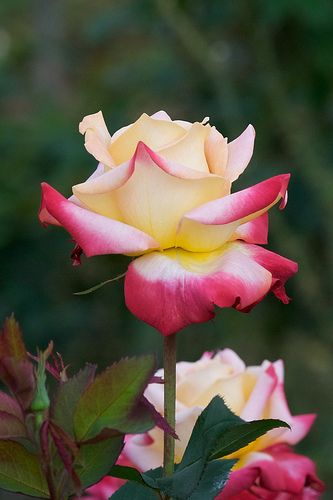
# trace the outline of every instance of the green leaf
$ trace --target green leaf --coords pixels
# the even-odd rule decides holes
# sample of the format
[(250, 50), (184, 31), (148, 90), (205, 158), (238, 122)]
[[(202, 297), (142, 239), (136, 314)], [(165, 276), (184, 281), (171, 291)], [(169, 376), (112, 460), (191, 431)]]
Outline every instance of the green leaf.
[(187, 447), (180, 465), (181, 468), (201, 459), (208, 459), (215, 446), (216, 442), (224, 432), (231, 428), (244, 422), (241, 418), (232, 413), (220, 396), (215, 396), (199, 416), (194, 427)]
[(109, 473), (111, 467), (113, 466), (122, 450), (124, 438), (122, 435), (114, 438), (98, 442), (98, 443), (82, 445), (74, 465), (74, 467), (81, 481), (83, 488), (85, 488), (97, 482), (103, 477)]
[(76, 407), (81, 396), (84, 391), (93, 380), (96, 368), (95, 365), (88, 364), (74, 376), (65, 382), (60, 383), (56, 394), (51, 406), (51, 415), (54, 421), (60, 425), (69, 435), (74, 436), (73, 422), (73, 418)]
[(145, 356), (138, 358), (124, 359), (116, 363), (99, 375), (95, 379), (84, 392), (79, 401), (74, 416), (74, 428), (76, 437), (79, 442), (91, 439), (98, 435), (104, 429), (115, 429), (122, 433), (134, 433), (145, 432), (154, 426), (154, 421), (149, 412), (140, 406), (137, 416), (136, 411), (139, 400), (155, 369), (154, 356)]
[(129, 481), (114, 493), (111, 498), (113, 500), (154, 500), (162, 498), (157, 491), (143, 485), (136, 482)]
[(245, 422), (240, 425), (237, 425), (224, 432), (217, 440), (213, 450), (210, 455), (210, 460), (220, 458), (226, 456), (239, 450), (269, 431), (275, 428), (282, 427), (290, 428), (288, 424), (278, 419), (266, 419), (262, 420)]
[(232, 466), (235, 464), (236, 460), (215, 460), (208, 463), (204, 471), (198, 484), (188, 498), (188, 500), (214, 500), (218, 494), (222, 491), (229, 477)]
[(49, 492), (47, 484), (40, 465), (39, 458), (35, 455), (30, 454), (25, 448), (16, 442), (3, 440), (5, 441), (0, 441), (0, 488), (10, 491), (30, 495), (41, 498), (49, 498)]
[(153, 488), (157, 488), (155, 480), (147, 474), (139, 472), (137, 469), (131, 467), (118, 465), (114, 465), (109, 472), (108, 475), (125, 480), (137, 482), (145, 486)]

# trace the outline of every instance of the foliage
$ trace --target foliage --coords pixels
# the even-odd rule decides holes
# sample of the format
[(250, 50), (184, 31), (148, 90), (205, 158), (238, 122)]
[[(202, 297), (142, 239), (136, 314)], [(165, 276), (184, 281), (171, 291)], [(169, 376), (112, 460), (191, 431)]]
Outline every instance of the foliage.
[[(147, 403), (143, 393), (155, 370), (155, 361), (153, 356), (123, 359), (95, 377), (95, 366), (88, 364), (74, 376), (69, 377), (61, 357), (53, 355), (52, 342), (45, 351), (29, 357), (26, 351), (18, 324), (12, 316), (5, 321), (0, 337), (0, 378), (12, 394), (0, 391), (0, 488), (41, 498), (62, 499), (80, 492), (103, 477), (117, 459), (123, 447), (125, 433), (142, 433), (159, 424), (167, 432), (173, 432), (159, 414)], [(46, 382), (46, 369), (56, 380), (55, 390), (50, 395)], [(34, 370), (34, 360), (38, 362)]]

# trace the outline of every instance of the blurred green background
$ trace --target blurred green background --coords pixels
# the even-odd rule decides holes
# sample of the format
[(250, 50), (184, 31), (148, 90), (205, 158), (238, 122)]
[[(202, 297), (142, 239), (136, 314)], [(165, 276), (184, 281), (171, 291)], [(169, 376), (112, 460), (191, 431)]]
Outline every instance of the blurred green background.
[(190, 327), (179, 335), (179, 359), (195, 360), (206, 350), (228, 346), (236, 350), (248, 364), (258, 364), (265, 358), (272, 360), (283, 358), (286, 364), (286, 390), (293, 413), (317, 412), (318, 419), (311, 433), (297, 448), (316, 460), (321, 477), (327, 482), (327, 498), (333, 498), (332, 420), (333, 416), (332, 382), (333, 376), (332, 294), (333, 190), (332, 150), (333, 92), (333, 3), (328, 0), (231, 1), (211, 0), (132, 0), (92, 2), (88, 0), (2, 0), (0, 4), (0, 97), (1, 101), (0, 136), (1, 157), (0, 186), (1, 318), (14, 311), (24, 330), (29, 348), (44, 347), (50, 338), (74, 369), (89, 360), (104, 366), (121, 356), (147, 352), (161, 352), (161, 338), (153, 329), (137, 320), (124, 307), (123, 282), (116, 282), (88, 296), (77, 297), (72, 294), (125, 271), (128, 260), (120, 256), (84, 259), (82, 267), (72, 268), (69, 255), (73, 245), (65, 231), (56, 228), (42, 229), (37, 220), (41, 181), (45, 180), (68, 196), (72, 185), (85, 179), (97, 163), (84, 149), (77, 125), (83, 116), (102, 109), (111, 133), (134, 120), (143, 112), (151, 113), (164, 108), (172, 117), (195, 121), (207, 116), (231, 140), (251, 122), (257, 130), (255, 153), (251, 165), (236, 185), (238, 189), (276, 174), (290, 171), (292, 175), (289, 203), (285, 211), (272, 210), (270, 221), (270, 248), (299, 262), (300, 273), (288, 283), (287, 290), (294, 300), (286, 307), (270, 296), (247, 315), (231, 310), (218, 311), (216, 319), (209, 323)]

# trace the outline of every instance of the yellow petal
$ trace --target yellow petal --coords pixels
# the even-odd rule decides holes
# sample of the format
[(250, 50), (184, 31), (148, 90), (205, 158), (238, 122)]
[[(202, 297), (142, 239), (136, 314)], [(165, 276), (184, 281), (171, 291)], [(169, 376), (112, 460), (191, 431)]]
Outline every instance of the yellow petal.
[(122, 134), (117, 136), (115, 140), (109, 145), (109, 154), (113, 157), (116, 166), (128, 160), (133, 156), (139, 141), (143, 142), (155, 151), (157, 151), (162, 147), (180, 139), (187, 133), (182, 127), (170, 121), (155, 119), (144, 113), (134, 124), (126, 129)]
[(81, 134), (85, 135), (85, 146), (88, 152), (94, 156), (99, 161), (103, 164), (109, 167), (113, 167), (114, 163), (108, 151), (108, 146), (111, 141), (111, 137), (106, 126), (102, 112), (100, 111), (97, 113), (85, 116), (79, 125), (79, 130)]

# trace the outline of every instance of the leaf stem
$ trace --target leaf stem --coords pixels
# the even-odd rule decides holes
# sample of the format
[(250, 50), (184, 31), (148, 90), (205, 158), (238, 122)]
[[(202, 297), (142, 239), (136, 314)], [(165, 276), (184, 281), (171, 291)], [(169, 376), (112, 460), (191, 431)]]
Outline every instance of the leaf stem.
[[(175, 411), (176, 389), (176, 334), (165, 336), (164, 341), (164, 416), (170, 426), (174, 429), (175, 427)], [(164, 435), (164, 475), (167, 476), (172, 475), (174, 471), (174, 452), (175, 446), (174, 437), (165, 432)]]

